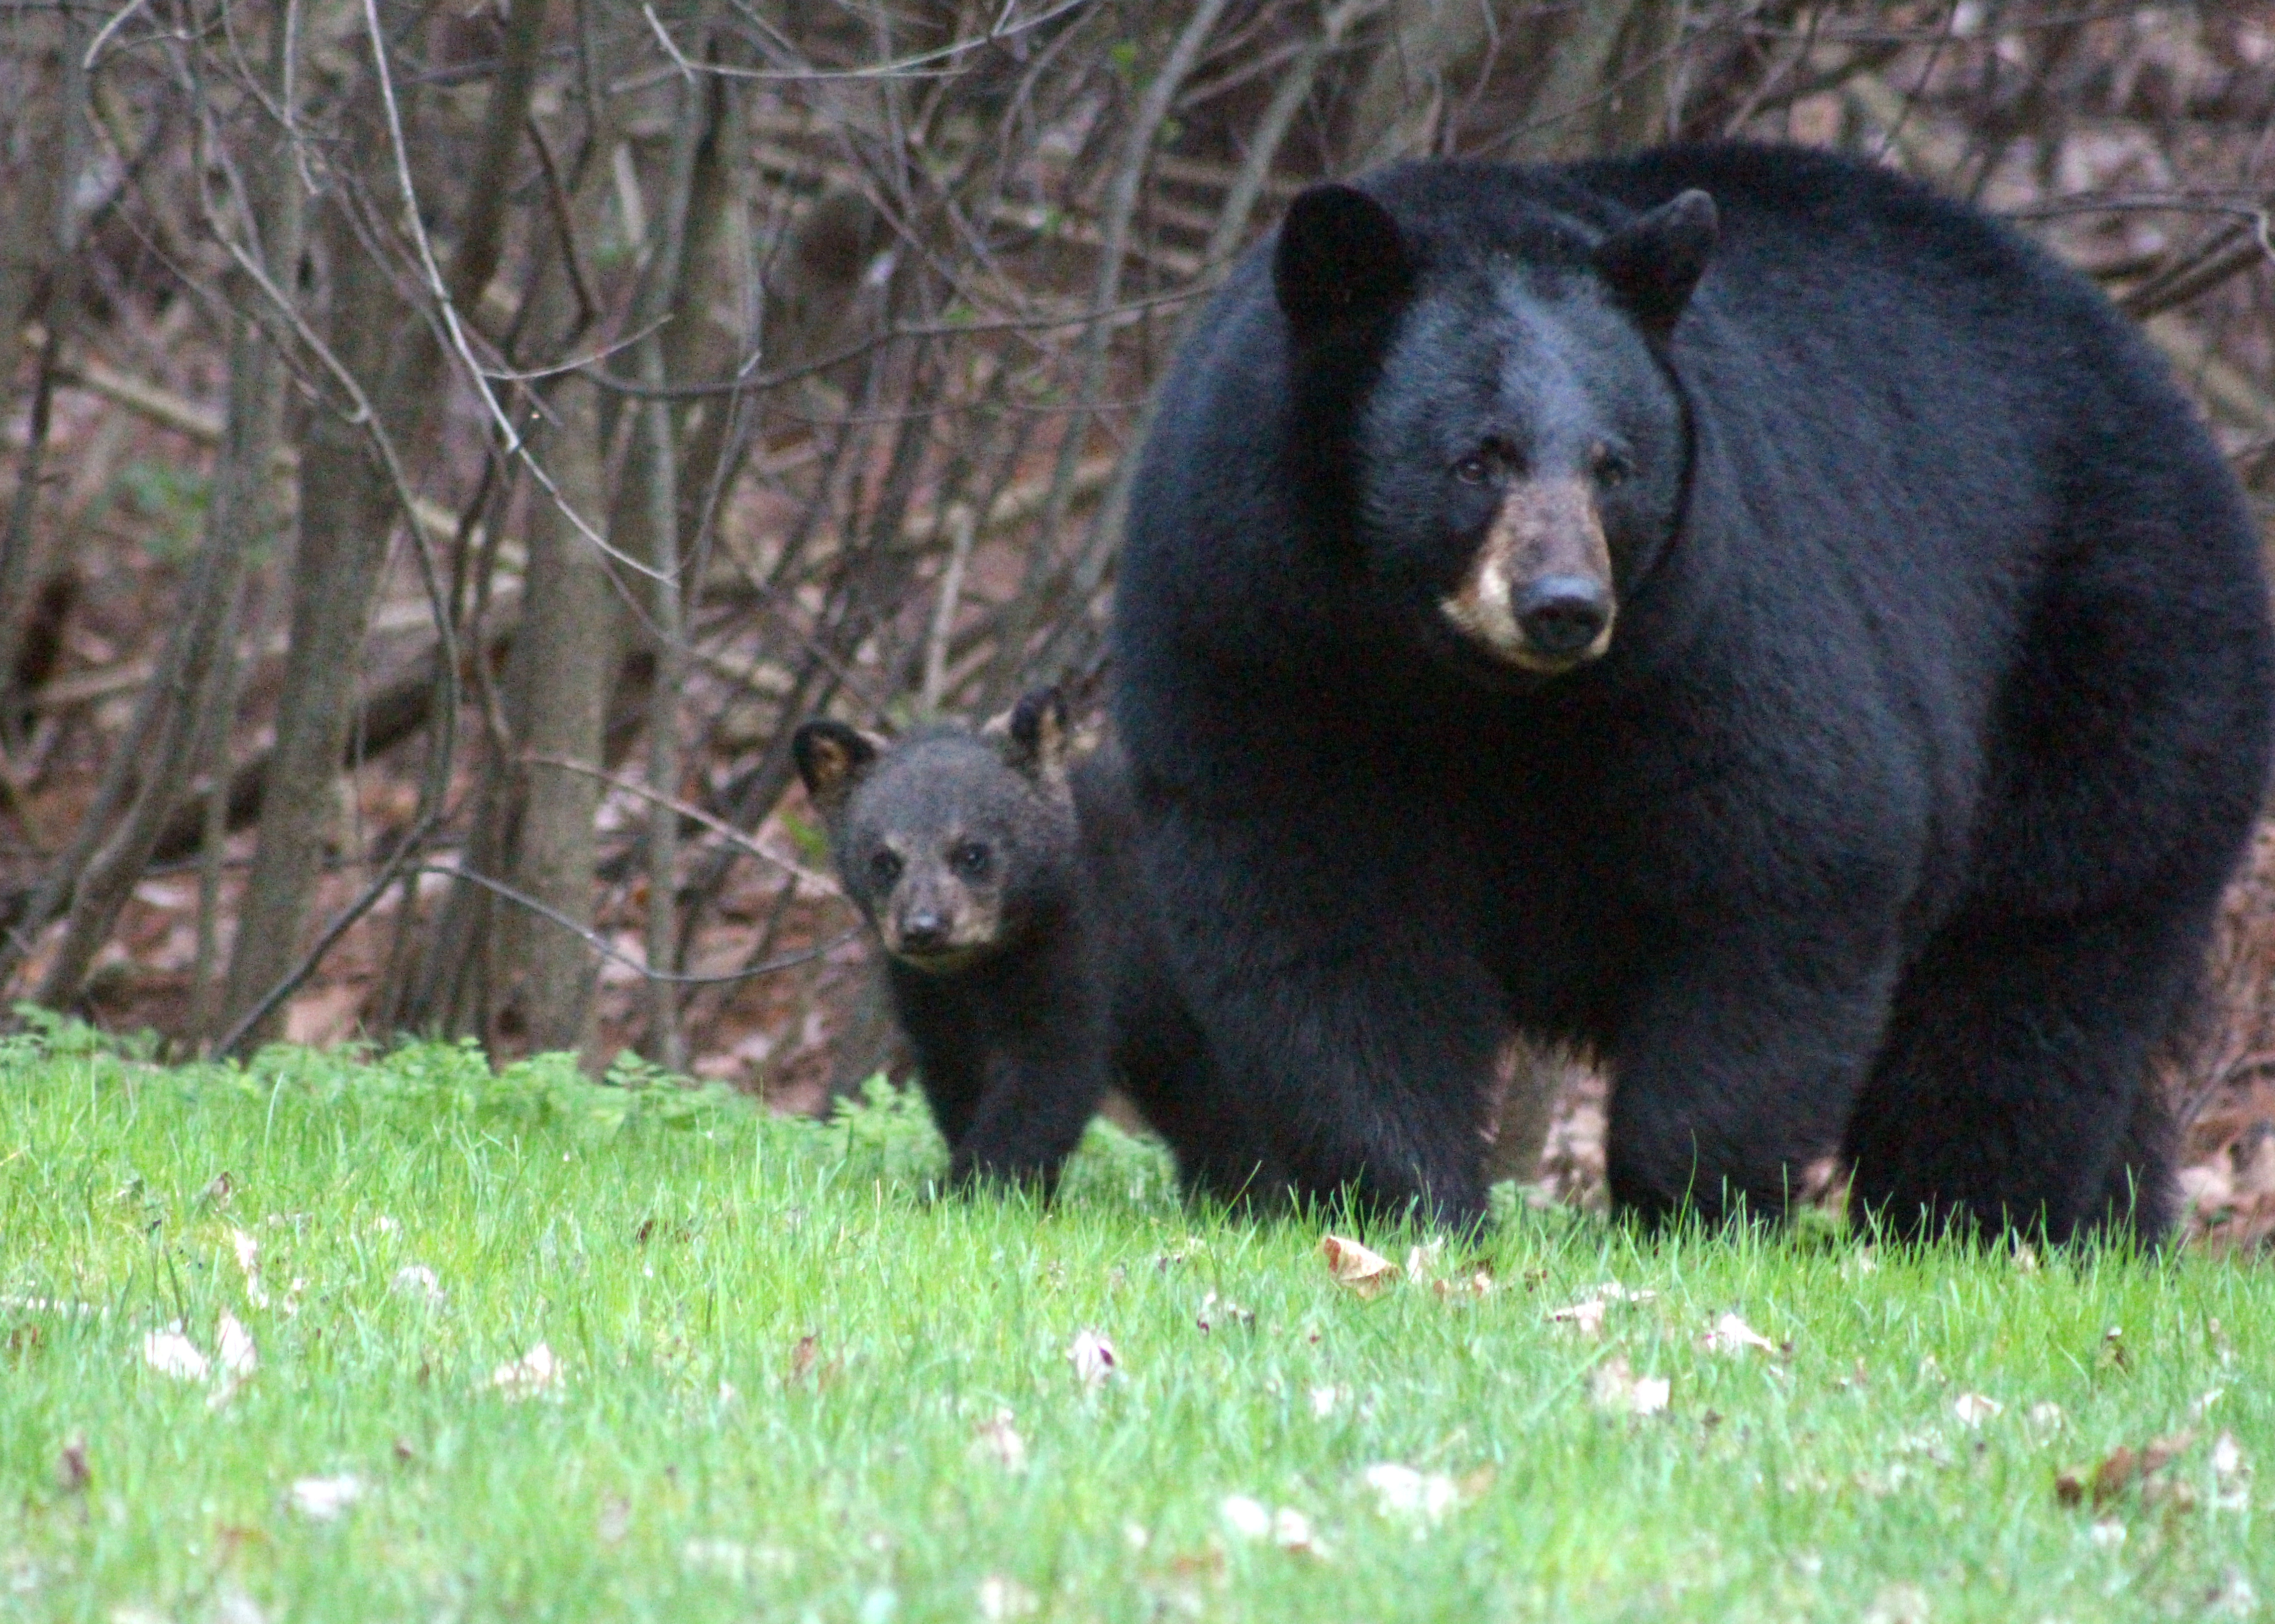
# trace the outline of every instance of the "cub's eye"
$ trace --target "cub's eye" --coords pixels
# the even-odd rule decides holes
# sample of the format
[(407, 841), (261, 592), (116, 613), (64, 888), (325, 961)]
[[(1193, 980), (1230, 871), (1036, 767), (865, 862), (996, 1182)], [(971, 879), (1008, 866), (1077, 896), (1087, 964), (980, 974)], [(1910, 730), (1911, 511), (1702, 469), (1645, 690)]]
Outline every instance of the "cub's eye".
[(991, 854), (986, 846), (975, 842), (967, 842), (957, 845), (950, 854), (950, 867), (959, 876), (968, 880), (977, 880), (986, 875), (991, 865)]
[(1591, 459), (1591, 472), (1599, 484), (1607, 487), (1624, 483), (1634, 472), (1632, 465), (1625, 456), (1611, 447), (1599, 445), (1594, 449)]
[(871, 857), (868, 866), (873, 882), (881, 887), (889, 887), (896, 881), (903, 871), (903, 860), (896, 854), (888, 850), (881, 850)]
[(1483, 485), (1492, 479), (1493, 469), (1490, 460), (1482, 453), (1471, 453), (1455, 463), (1452, 472), (1458, 481), (1470, 485)]

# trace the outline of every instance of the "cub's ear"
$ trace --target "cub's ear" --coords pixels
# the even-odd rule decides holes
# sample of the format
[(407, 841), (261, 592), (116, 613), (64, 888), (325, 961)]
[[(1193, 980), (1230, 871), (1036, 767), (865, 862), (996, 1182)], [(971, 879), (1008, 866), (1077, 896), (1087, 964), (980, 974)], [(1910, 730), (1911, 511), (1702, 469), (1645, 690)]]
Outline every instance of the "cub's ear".
[(873, 765), (881, 749), (879, 742), (841, 722), (820, 719), (802, 725), (792, 737), (794, 762), (812, 801), (827, 820), (839, 816), (853, 790)]
[(1276, 300), (1299, 340), (1310, 340), (1342, 317), (1380, 313), (1405, 298), (1414, 282), (1414, 267), (1397, 223), (1387, 209), (1366, 193), (1345, 185), (1329, 184), (1310, 187), (1293, 199), (1280, 231), (1272, 268)]
[(1717, 207), (1707, 193), (1689, 189), (1605, 238), (1593, 252), (1594, 268), (1645, 331), (1655, 337), (1667, 337), (1683, 312), (1717, 239), (1719, 225)]
[(1003, 759), (1016, 771), (1037, 784), (1054, 790), (1064, 784), (1070, 727), (1067, 702), (1060, 688), (1051, 685), (1029, 691), (1019, 699), (1009, 718)]

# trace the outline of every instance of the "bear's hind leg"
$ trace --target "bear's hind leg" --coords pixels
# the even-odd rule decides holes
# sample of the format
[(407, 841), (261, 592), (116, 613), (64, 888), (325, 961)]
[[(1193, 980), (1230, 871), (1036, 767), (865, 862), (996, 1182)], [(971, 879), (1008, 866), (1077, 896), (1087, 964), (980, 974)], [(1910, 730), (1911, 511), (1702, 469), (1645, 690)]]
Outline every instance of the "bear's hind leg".
[(2150, 1075), (2151, 1054), (2176, 1016), (2203, 935), (2190, 915), (2116, 912), (2084, 920), (1997, 922), (1962, 918), (1947, 926), (1903, 976), (1883, 1046), (1845, 1137), (1854, 1200), (1896, 1233), (1915, 1237), (2007, 1228), (2059, 1241), (2104, 1228), (2153, 1239), (2170, 1220), (2171, 1137)]

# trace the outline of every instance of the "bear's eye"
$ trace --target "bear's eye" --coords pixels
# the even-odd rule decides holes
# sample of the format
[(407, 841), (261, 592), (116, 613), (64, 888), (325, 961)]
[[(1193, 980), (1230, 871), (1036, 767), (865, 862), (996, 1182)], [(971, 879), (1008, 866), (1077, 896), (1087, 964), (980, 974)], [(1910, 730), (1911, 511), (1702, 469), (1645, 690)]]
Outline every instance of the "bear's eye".
[(903, 866), (902, 859), (889, 850), (881, 850), (871, 857), (868, 867), (873, 883), (881, 887), (891, 887), (903, 873)]
[(976, 880), (985, 876), (990, 866), (991, 858), (988, 848), (976, 842), (965, 842), (956, 846), (950, 855), (950, 867), (959, 876), (967, 880)]
[(1470, 485), (1481, 485), (1489, 481), (1493, 474), (1492, 461), (1482, 452), (1473, 452), (1457, 461), (1453, 467), (1453, 474), (1460, 482)]
[(1625, 456), (1614, 448), (1599, 444), (1593, 449), (1591, 457), (1591, 471), (1596, 480), (1604, 487), (1610, 487), (1624, 483), (1633, 473), (1632, 465)]

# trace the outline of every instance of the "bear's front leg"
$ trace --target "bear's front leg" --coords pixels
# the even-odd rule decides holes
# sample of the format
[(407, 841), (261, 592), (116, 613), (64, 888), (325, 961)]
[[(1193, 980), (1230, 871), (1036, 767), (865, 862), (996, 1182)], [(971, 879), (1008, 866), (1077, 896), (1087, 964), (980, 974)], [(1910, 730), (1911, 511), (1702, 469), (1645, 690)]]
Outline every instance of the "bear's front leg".
[(949, 1181), (959, 1187), (986, 1182), (1026, 1184), (1049, 1193), (1100, 1104), (1109, 1081), (1108, 1042), (1104, 997), (1088, 971), (1079, 940), (1069, 938), (1001, 969), (974, 988), (984, 1036), (984, 1059), (978, 1092), (964, 1129), (953, 1142)]
[(1606, 1153), (1614, 1207), (1651, 1223), (1689, 1211), (1712, 1221), (1733, 1216), (1782, 1218), (1810, 1163), (1835, 1152), (1883, 1034), (1897, 973), (1898, 954), (1893, 940), (1780, 940), (1735, 923), (1719, 932), (1674, 933), (1621, 995), (1622, 1022), (1611, 1046), (1613, 1078)]
[(1324, 797), (1303, 818), (1206, 819), (1175, 813), (1152, 830), (1145, 859), (1178, 986), (1206, 1039), (1218, 1091), (1229, 1105), (1220, 1115), (1224, 1145), (1181, 1146), (1181, 1161), (1208, 1167), (1213, 1183), (1232, 1176), (1227, 1156), (1263, 1137), (1272, 1153), (1256, 1156), (1258, 1180), (1324, 1203), (1348, 1197), (1369, 1212), (1394, 1218), (1412, 1209), (1434, 1220), (1466, 1225), (1485, 1212), (1482, 1121), (1496, 1051), (1508, 1026), (1500, 989), (1484, 970), (1454, 899), (1464, 893), (1459, 878), (1402, 862), (1384, 830), (1331, 822)]

